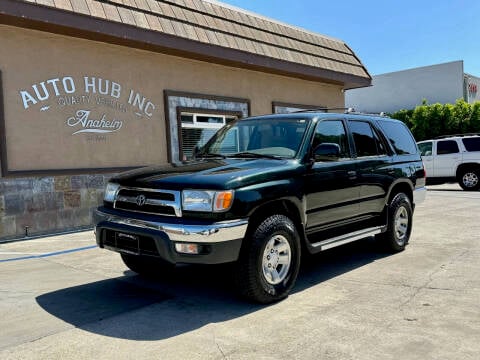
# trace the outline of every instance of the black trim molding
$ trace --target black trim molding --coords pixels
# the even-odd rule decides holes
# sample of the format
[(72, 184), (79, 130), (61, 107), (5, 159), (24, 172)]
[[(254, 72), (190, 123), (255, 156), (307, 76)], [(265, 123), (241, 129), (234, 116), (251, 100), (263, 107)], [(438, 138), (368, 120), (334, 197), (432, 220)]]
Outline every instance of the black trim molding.
[(6, 141), (6, 131), (5, 114), (4, 109), (3, 88), (2, 73), (0, 69), (0, 167), (1, 171), (0, 172), (0, 176), (5, 176), (8, 172), (7, 164), (8, 164), (7, 154)]

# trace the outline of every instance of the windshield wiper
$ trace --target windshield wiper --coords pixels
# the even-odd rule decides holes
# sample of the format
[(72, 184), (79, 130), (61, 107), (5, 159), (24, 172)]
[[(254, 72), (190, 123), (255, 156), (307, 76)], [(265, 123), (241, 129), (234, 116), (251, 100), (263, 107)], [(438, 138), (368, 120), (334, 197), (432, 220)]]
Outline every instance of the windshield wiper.
[(264, 158), (275, 159), (279, 159), (280, 157), (272, 155), (266, 154), (261, 154), (253, 152), (238, 152), (240, 153), (230, 154), (229, 157), (254, 158)]
[(223, 159), (227, 158), (226, 157), (225, 155), (217, 153), (198, 153), (200, 154), (196, 154), (196, 158), (214, 158), (219, 157)]

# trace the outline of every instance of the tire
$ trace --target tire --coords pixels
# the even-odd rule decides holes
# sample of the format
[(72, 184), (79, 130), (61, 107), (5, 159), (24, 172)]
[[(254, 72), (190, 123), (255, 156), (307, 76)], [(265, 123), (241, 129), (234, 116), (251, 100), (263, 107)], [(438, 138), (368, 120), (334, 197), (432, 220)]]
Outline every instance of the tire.
[(300, 261), (301, 249), (299, 236), (294, 224), (286, 215), (272, 215), (263, 220), (245, 239), (239, 259), (236, 264), (235, 272), (237, 288), (241, 295), (253, 301), (265, 304), (275, 302), (287, 297), (294, 285), (300, 268)]
[(462, 189), (468, 191), (475, 191), (479, 189), (480, 189), (480, 170), (475, 168), (470, 168), (468, 169), (462, 170), (458, 177), (458, 182)]
[(379, 239), (389, 252), (400, 252), (404, 250), (409, 241), (412, 228), (412, 218), (413, 212), (410, 200), (406, 194), (402, 193), (398, 193), (393, 198), (388, 208), (388, 216), (387, 231), (377, 236)]
[(138, 274), (142, 276), (149, 277), (158, 277), (168, 275), (174, 270), (175, 264), (170, 263), (160, 259), (144, 256), (121, 253), (121, 258), (124, 263), (129, 269)]

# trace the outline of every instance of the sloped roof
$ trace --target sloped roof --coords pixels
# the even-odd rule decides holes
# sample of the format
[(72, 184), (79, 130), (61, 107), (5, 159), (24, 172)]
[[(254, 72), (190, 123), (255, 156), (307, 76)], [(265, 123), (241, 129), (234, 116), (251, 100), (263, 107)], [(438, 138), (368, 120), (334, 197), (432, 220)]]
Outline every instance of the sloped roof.
[(370, 86), (371, 78), (366, 69), (350, 48), (342, 41), (303, 30), (212, 0), (168, 0), (164, 1), (152, 0), (1, 0), (0, 5), (0, 23), (8, 24), (36, 29), (174, 54), (214, 62), (319, 81), (324, 81), (341, 84), (348, 88)]

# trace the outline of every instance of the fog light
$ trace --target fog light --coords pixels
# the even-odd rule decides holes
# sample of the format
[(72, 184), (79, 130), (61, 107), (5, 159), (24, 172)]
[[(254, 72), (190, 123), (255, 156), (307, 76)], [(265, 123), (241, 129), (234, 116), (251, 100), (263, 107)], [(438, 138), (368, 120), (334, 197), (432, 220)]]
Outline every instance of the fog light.
[(198, 244), (188, 243), (176, 243), (175, 246), (175, 248), (178, 253), (193, 254), (199, 254), (200, 252), (200, 247)]

